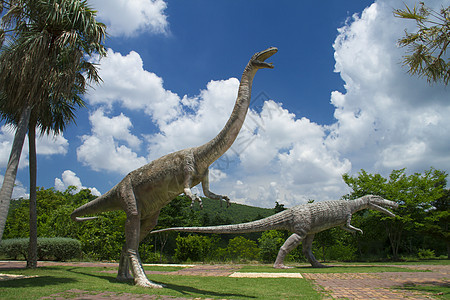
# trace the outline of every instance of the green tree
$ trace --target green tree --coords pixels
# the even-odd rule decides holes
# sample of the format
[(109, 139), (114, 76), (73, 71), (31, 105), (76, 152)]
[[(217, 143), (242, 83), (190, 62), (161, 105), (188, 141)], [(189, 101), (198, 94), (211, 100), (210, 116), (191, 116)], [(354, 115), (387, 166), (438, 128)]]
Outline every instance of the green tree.
[(436, 200), (432, 202), (432, 208), (429, 212), (425, 218), (423, 227), (422, 232), (434, 238), (445, 242), (447, 252), (447, 256), (450, 260), (450, 233), (449, 229), (450, 217), (450, 190), (446, 189), (443, 196)]
[(394, 259), (399, 259), (399, 248), (403, 240), (403, 235), (405, 231), (417, 231), (422, 229), (424, 225), (424, 219), (429, 211), (432, 207), (432, 203), (443, 196), (447, 174), (441, 171), (432, 168), (422, 174), (418, 173), (407, 176), (404, 169), (392, 171), (388, 178), (384, 178), (379, 174), (370, 174), (363, 170), (355, 178), (345, 173), (343, 176), (344, 182), (354, 191), (344, 197), (352, 200), (367, 194), (374, 194), (399, 203), (399, 207), (395, 212), (397, 217), (393, 218), (387, 217), (375, 211), (370, 211), (371, 214), (376, 214), (381, 220), (385, 227), (390, 243), (392, 254)]
[[(158, 219), (158, 223), (155, 229), (174, 227), (179, 227), (202, 226), (200, 219), (199, 213), (193, 211), (190, 207), (191, 200), (186, 196), (178, 196), (173, 200), (169, 204), (162, 208)], [(153, 240), (155, 244), (155, 250), (160, 250), (160, 259), (161, 261), (166, 247), (173, 251), (176, 247), (176, 239), (177, 233), (173, 232), (168, 233), (163, 233), (151, 235), (143, 240), (143, 243), (151, 243)]]
[(337, 237), (338, 233), (336, 229), (337, 228), (330, 228), (330, 229), (316, 233), (314, 237), (314, 243), (316, 247), (320, 249), (322, 261), (323, 259), (324, 263), (327, 259), (326, 250), (332, 246), (337, 243), (338, 239)]
[(261, 236), (258, 240), (258, 244), (260, 251), (260, 257), (263, 262), (273, 262), (276, 258), (280, 248), (284, 243), (286, 239), (285, 235), (282, 231), (276, 230), (270, 230), (263, 232)]
[[(47, 189), (41, 188), (37, 190), (37, 209), (38, 237), (67, 237), (79, 240), (82, 245), (82, 250), (84, 254), (93, 259), (108, 260), (114, 260), (119, 258), (121, 250), (125, 240), (124, 233), (124, 225), (126, 218), (125, 213), (121, 211), (116, 211), (99, 214), (97, 219), (87, 222), (70, 222), (70, 215), (73, 210), (83, 204), (84, 204), (96, 198), (86, 189), (75, 194), (75, 187), (70, 187), (64, 192), (55, 191), (53, 188)], [(4, 238), (29, 237), (29, 225), (28, 221), (29, 199), (13, 200), (13, 207), (10, 212), (8, 218), (5, 228)]]
[(274, 209), (274, 212), (277, 213), (285, 210), (286, 208), (285, 209), (284, 204), (281, 204), (277, 201), (276, 201)]
[(255, 241), (247, 239), (241, 236), (237, 236), (229, 241), (226, 252), (231, 259), (244, 260), (254, 260), (258, 258), (259, 254), (259, 250)]
[(400, 18), (416, 21), (418, 32), (411, 33), (405, 32), (405, 36), (399, 40), (399, 45), (403, 47), (407, 47), (410, 54), (404, 56), (404, 65), (409, 66), (409, 73), (414, 75), (425, 76), (429, 83), (443, 81), (446, 86), (450, 80), (450, 57), (446, 54), (447, 48), (450, 42), (450, 6), (444, 7), (438, 12), (426, 6), (422, 1), (419, 5), (412, 8), (405, 5), (405, 9), (400, 9), (394, 10), (394, 15)]
[(179, 235), (176, 239), (177, 246), (175, 250), (175, 258), (180, 261), (185, 261), (189, 260), (194, 261), (205, 261), (211, 254), (216, 241), (208, 236), (192, 235), (185, 237)]
[(0, 58), (0, 83), (2, 95), (1, 112), (3, 118), (17, 127), (10, 158), (0, 194), (0, 241), (2, 236), (9, 205), (26, 130), (28, 128), (30, 147), (30, 220), (32, 225), (30, 229), (30, 260), (27, 265), (31, 267), (36, 267), (36, 207), (36, 171), (35, 128), (39, 127), (42, 134), (52, 132), (57, 134), (63, 130), (67, 123), (73, 121), (75, 107), (85, 105), (80, 96), (86, 90), (86, 81), (100, 82), (95, 65), (88, 61), (86, 57), (95, 54), (106, 55), (102, 42), (105, 36), (105, 26), (95, 21), (95, 12), (87, 6), (87, 2), (78, 0), (66, 1), (59, 0), (29, 1), (2, 1), (2, 8), (7, 9), (2, 19), (2, 32), (12, 32), (8, 39), (9, 44), (2, 51)]

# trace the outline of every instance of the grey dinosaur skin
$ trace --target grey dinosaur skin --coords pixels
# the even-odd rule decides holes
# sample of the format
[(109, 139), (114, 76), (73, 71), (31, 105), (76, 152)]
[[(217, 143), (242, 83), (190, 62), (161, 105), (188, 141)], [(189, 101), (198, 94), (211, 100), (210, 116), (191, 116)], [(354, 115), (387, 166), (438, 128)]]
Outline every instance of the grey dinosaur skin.
[[(136, 285), (146, 287), (161, 288), (161, 285), (149, 281), (144, 272), (138, 251), (138, 245), (156, 225), (160, 210), (178, 195), (184, 192), (193, 201), (201, 199), (191, 192), (191, 188), (201, 183), (205, 196), (213, 199), (226, 200), (229, 205), (229, 197), (212, 193), (209, 189), (208, 167), (230, 148), (237, 136), (243, 124), (250, 103), (252, 83), (257, 70), (264, 68), (273, 68), (272, 64), (264, 61), (277, 52), (277, 48), (272, 47), (253, 55), (246, 67), (241, 78), (237, 99), (232, 114), (221, 132), (213, 139), (202, 146), (181, 150), (164, 156), (151, 162), (144, 166), (129, 173), (124, 179), (105, 194), (78, 208), (72, 212), (71, 217), (73, 221), (86, 221), (96, 217), (79, 218), (82, 216), (115, 210), (124, 210), (126, 214), (125, 232), (126, 242), (122, 250), (117, 279), (123, 281), (133, 278)], [(133, 277), (129, 274), (130, 267)]]
[(386, 200), (381, 197), (373, 195), (367, 195), (351, 201), (343, 200), (327, 201), (301, 205), (283, 211), (263, 219), (251, 222), (238, 224), (217, 226), (201, 227), (179, 227), (169, 228), (153, 231), (151, 233), (170, 231), (197, 232), (206, 233), (240, 233), (257, 232), (276, 229), (288, 230), (293, 233), (286, 241), (279, 251), (278, 255), (274, 264), (274, 268), (289, 268), (284, 265), (284, 260), (287, 254), (303, 242), (303, 253), (313, 267), (326, 267), (317, 261), (312, 252), (312, 244), (315, 234), (327, 229), (338, 226), (351, 233), (359, 232), (362, 233), (362, 230), (354, 227), (350, 224), (353, 213), (365, 209), (370, 209), (379, 211), (389, 216), (394, 217), (393, 213), (382, 207), (397, 208), (398, 204), (392, 201)]

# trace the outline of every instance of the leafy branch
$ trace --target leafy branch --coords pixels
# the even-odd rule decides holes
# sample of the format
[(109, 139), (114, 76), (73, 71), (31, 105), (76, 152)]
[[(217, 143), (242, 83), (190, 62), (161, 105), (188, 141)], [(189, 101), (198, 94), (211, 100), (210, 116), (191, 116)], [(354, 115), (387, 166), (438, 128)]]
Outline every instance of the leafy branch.
[(447, 53), (447, 49), (450, 43), (450, 6), (446, 8), (442, 7), (439, 12), (427, 7), (423, 1), (411, 8), (405, 5), (405, 9), (400, 9), (394, 10), (394, 15), (399, 18), (415, 21), (418, 29), (416, 33), (410, 33), (405, 30), (405, 36), (398, 41), (399, 46), (408, 48), (407, 52), (410, 54), (404, 56), (403, 64), (409, 67), (408, 73), (415, 75), (426, 77), (429, 83), (438, 82), (442, 81), (447, 86), (450, 80), (450, 58)]

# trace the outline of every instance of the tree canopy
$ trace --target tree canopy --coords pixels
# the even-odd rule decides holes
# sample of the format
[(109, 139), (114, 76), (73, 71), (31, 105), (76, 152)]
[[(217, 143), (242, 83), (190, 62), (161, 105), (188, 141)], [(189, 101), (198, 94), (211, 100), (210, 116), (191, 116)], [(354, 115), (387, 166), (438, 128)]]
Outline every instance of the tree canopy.
[(432, 210), (437, 209), (432, 205), (445, 195), (445, 189), (447, 173), (431, 168), (423, 173), (417, 173), (409, 175), (406, 174), (406, 169), (393, 170), (389, 176), (385, 178), (379, 174), (370, 174), (363, 170), (357, 176), (343, 175), (343, 181), (354, 191), (344, 197), (348, 199), (355, 199), (364, 195), (371, 194), (379, 195), (386, 199), (398, 202), (400, 207), (394, 211), (396, 218), (385, 217), (378, 212), (371, 211), (370, 214), (382, 220), (390, 241), (392, 254), (394, 258), (398, 259), (400, 247), (404, 240), (404, 236), (405, 232), (418, 232), (422, 231), (426, 223), (426, 218)]

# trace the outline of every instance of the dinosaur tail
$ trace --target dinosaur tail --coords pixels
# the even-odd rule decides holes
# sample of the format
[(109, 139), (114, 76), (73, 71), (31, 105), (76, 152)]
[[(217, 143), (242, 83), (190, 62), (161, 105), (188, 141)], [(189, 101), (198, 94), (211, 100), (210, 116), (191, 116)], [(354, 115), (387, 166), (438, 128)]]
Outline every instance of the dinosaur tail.
[(98, 218), (96, 217), (79, 217), (81, 216), (95, 214), (108, 211), (117, 210), (121, 208), (116, 194), (114, 191), (114, 187), (113, 189), (91, 201), (79, 207), (72, 212), (71, 217), (72, 221), (80, 222), (90, 220)]
[(169, 231), (195, 232), (202, 233), (239, 233), (258, 232), (275, 229), (288, 229), (288, 225), (290, 220), (290, 212), (284, 211), (277, 214), (270, 216), (266, 218), (250, 222), (238, 224), (226, 225), (215, 226), (199, 227), (175, 227), (152, 231), (151, 233), (157, 233)]

